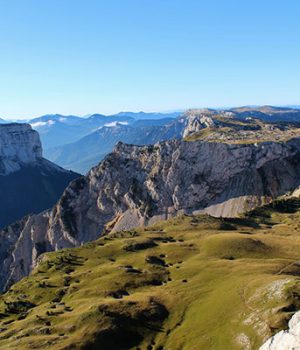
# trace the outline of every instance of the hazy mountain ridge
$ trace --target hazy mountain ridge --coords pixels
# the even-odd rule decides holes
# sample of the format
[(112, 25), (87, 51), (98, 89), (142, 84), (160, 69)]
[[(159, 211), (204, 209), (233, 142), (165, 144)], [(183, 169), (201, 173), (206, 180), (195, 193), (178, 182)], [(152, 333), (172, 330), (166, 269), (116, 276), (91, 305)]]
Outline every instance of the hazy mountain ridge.
[(55, 115), (47, 115), (32, 119), (28, 121), (32, 126), (35, 129), (40, 133), (44, 150), (61, 145), (72, 143), (102, 127), (109, 126), (113, 126), (119, 123), (126, 125), (133, 124), (136, 120), (151, 119), (157, 120), (165, 118), (174, 118), (178, 116), (178, 113), (161, 114), (159, 113), (144, 113), (122, 112), (115, 115), (92, 114), (86, 118), (75, 116), (65, 116), (57, 114)]
[(91, 116), (88, 118), (83, 118), (72, 116), (51, 115), (38, 118), (29, 121), (33, 128), (39, 132), (45, 150), (51, 147), (67, 144), (75, 141), (89, 134), (95, 130), (108, 124), (116, 123), (120, 122), (126, 124), (134, 122), (133, 118), (124, 116), (120, 117), (108, 117), (96, 114)]
[(81, 173), (86, 173), (92, 167), (98, 164), (113, 148), (117, 142), (121, 141), (127, 143), (139, 145), (145, 145), (176, 138), (178, 139), (182, 137), (182, 131), (185, 125), (169, 119), (163, 119), (160, 121), (144, 120), (138, 121), (130, 125), (126, 125), (118, 124), (114, 127), (108, 126), (104, 126), (74, 143), (69, 144), (46, 150), (45, 156), (61, 166), (63, 164), (66, 168), (75, 170)]

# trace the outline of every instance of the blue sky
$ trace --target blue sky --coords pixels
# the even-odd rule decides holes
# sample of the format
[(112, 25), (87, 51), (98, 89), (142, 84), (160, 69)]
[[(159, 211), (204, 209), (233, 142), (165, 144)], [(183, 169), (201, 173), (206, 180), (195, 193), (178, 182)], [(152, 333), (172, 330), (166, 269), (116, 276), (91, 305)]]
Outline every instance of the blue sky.
[(192, 107), (215, 106), (229, 106), (251, 104), (300, 104), (300, 0), (262, 0), (243, 1), (231, 0), (27, 0), (0, 0), (0, 118), (30, 117), (48, 113), (77, 114), (82, 115), (96, 112), (108, 114), (124, 110), (164, 111)]

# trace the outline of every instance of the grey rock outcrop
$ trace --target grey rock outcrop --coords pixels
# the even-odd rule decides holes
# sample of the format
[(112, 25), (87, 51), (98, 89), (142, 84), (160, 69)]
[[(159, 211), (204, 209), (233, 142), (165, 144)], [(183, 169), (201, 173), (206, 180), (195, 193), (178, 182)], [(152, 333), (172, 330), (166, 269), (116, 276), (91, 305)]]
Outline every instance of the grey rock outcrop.
[(184, 127), (182, 133), (182, 137), (184, 138), (189, 136), (205, 128), (213, 127), (217, 124), (215, 124), (215, 120), (212, 118), (212, 114), (206, 112), (205, 110), (203, 114), (202, 111), (196, 110), (189, 110), (178, 120), (183, 122)]
[(270, 202), (273, 198), (295, 189), (300, 183), (300, 139), (294, 139), (285, 143), (229, 144), (197, 141), (189, 142), (174, 140), (159, 143), (152, 146), (136, 146), (119, 143), (111, 154), (89, 172), (87, 176), (73, 181), (66, 189), (55, 207), (51, 210), (30, 217), (0, 232), (0, 288), (4, 289), (30, 272), (34, 268), (41, 253), (68, 247), (78, 246), (85, 242), (96, 239), (105, 231), (128, 229), (141, 225), (147, 225), (183, 213), (208, 213), (215, 216), (235, 216), (242, 212), (252, 209), (259, 205)]
[(281, 331), (273, 336), (269, 339), (261, 346), (259, 350), (300, 350), (300, 312), (296, 312), (293, 316), (289, 322), (288, 326), (289, 326), (288, 330)]

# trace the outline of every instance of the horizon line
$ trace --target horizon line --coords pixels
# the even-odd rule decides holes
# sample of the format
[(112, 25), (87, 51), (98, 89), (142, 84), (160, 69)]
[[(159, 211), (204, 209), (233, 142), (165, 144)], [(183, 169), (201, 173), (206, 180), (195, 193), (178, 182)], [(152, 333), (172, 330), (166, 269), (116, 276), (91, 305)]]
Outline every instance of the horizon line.
[(223, 110), (228, 110), (236, 108), (244, 108), (248, 107), (249, 108), (268, 107), (283, 108), (300, 109), (300, 104), (281, 104), (277, 105), (273, 104), (247, 104), (243, 105), (221, 106), (215, 106), (211, 107), (205, 106), (206, 107), (201, 106), (195, 107), (182, 108), (163, 110), (154, 111), (136, 110), (122, 110), (118, 112), (106, 114), (97, 112), (96, 113), (76, 114), (71, 113), (69, 114), (54, 113), (36, 114), (32, 117), (2, 117), (0, 114), (0, 120), (7, 120), (16, 121), (21, 120), (28, 121), (46, 116), (55, 116), (55, 115), (63, 117), (70, 117), (87, 118), (94, 115), (102, 115), (106, 117), (114, 116), (119, 114), (132, 113), (139, 114), (137, 113), (154, 114), (164, 114), (181, 113), (188, 110), (198, 109)]

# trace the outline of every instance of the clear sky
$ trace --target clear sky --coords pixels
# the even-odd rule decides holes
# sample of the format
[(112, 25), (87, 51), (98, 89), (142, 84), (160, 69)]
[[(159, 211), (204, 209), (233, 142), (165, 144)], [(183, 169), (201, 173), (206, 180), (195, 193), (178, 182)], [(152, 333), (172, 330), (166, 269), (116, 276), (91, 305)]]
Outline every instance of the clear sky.
[(9, 118), (30, 117), (50, 113), (75, 114), (82, 115), (90, 113), (112, 113), (124, 110), (164, 111), (192, 107), (210, 107), (252, 104), (300, 104), (300, 0), (294, 0), (153, 0), (0, 0), (0, 117)]

